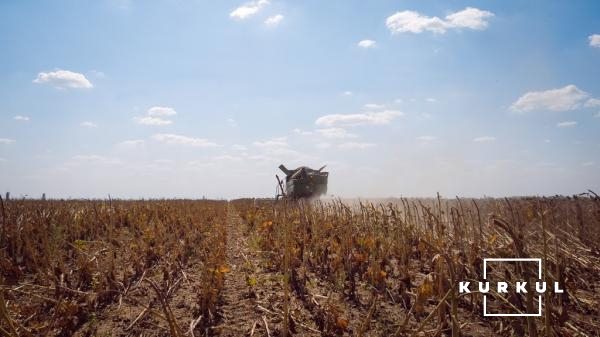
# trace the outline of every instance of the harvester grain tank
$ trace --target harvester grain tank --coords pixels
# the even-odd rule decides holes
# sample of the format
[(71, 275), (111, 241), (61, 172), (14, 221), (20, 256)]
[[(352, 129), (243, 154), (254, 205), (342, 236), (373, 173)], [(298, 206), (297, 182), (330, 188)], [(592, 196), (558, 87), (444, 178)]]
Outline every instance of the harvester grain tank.
[(285, 173), (285, 189), (282, 181), (277, 177), (279, 186), (277, 197), (287, 197), (292, 199), (309, 198), (318, 197), (327, 193), (327, 185), (329, 172), (324, 172), (323, 169), (327, 166), (324, 166), (317, 170), (304, 166), (291, 170), (287, 169), (283, 164), (278, 167)]

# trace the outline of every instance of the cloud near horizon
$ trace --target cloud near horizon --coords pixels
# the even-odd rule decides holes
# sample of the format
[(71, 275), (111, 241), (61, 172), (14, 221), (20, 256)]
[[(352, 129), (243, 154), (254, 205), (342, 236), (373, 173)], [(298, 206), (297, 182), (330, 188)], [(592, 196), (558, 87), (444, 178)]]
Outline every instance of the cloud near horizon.
[(341, 124), (349, 126), (368, 125), (380, 125), (389, 124), (394, 119), (404, 115), (401, 111), (391, 110), (387, 110), (380, 112), (370, 112), (351, 114), (331, 114), (320, 117), (314, 123), (319, 126), (333, 126), (337, 124)]
[(149, 109), (148, 108), (147, 114), (150, 116), (172, 116), (177, 114), (177, 112), (172, 108), (170, 107), (154, 106)]
[(134, 121), (139, 124), (145, 125), (162, 126), (174, 124), (171, 120), (167, 120), (157, 117), (153, 117), (147, 116), (145, 117), (134, 117)]
[(166, 144), (183, 145), (195, 147), (218, 147), (219, 145), (213, 142), (208, 141), (207, 139), (190, 137), (181, 135), (173, 134), (155, 134), (151, 137), (155, 140), (166, 143)]
[(474, 142), (479, 143), (493, 142), (496, 141), (496, 138), (492, 136), (481, 136), (474, 139), (473, 140)]
[(342, 128), (327, 128), (323, 129), (317, 129), (316, 132), (320, 135), (325, 138), (336, 139), (355, 138), (359, 137), (356, 134), (350, 133), (346, 130)]

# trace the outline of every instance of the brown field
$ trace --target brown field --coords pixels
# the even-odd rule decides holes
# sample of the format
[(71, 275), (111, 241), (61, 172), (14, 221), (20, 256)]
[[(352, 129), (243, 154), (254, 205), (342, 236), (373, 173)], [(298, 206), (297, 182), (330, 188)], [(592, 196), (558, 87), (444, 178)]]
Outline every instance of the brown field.
[[(245, 199), (232, 201), (188, 200), (3, 200), (0, 206), (0, 333), (4, 336), (510, 336), (600, 336), (600, 198), (592, 193), (571, 197), (489, 199), (391, 199), (372, 201), (347, 201), (299, 202)], [(482, 280), (483, 258), (541, 258), (543, 263), (543, 278), (552, 290), (555, 281), (565, 293), (546, 292), (541, 298), (543, 311), (541, 317), (483, 317), (482, 294), (475, 292), (477, 282)], [(487, 295), (488, 312), (535, 313), (539, 304), (536, 292), (499, 294), (493, 287)], [(487, 279), (509, 281), (537, 281), (537, 265), (529, 263), (500, 262), (487, 267)], [(472, 294), (460, 294), (458, 281), (471, 281)]]

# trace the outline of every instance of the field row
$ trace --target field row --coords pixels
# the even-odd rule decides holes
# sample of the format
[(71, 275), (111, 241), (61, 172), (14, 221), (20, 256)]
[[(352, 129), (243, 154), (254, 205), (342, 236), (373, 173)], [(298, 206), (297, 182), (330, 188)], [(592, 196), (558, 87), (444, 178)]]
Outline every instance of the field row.
[[(0, 231), (0, 334), (8, 336), (337, 336), (478, 336), (482, 335), (523, 336), (600, 336), (600, 198), (593, 194), (574, 197), (490, 199), (396, 199), (367, 201), (281, 201), (250, 199), (227, 201), (158, 200), (154, 201), (12, 200), (0, 203), (1, 224)], [(564, 293), (545, 292), (541, 297), (543, 312), (541, 317), (483, 317), (483, 297), (473, 285), (471, 294), (459, 293), (458, 282), (467, 281), (474, 285), (483, 280), (483, 258), (541, 258), (544, 281), (551, 285), (557, 282)], [(532, 313), (540, 306), (531, 281), (539, 278), (536, 264), (507, 262), (488, 266), (485, 280), (515, 282), (529, 280), (529, 292), (503, 294), (493, 290), (486, 294), (487, 312)]]

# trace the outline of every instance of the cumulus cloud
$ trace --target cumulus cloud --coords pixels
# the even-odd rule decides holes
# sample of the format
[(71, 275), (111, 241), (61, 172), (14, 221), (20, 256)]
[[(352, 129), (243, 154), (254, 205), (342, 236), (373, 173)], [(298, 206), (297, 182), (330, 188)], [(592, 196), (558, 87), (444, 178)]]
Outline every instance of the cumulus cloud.
[(343, 93), (342, 91), (342, 96), (352, 96), (353, 94), (353, 92), (351, 91), (344, 91)]
[(173, 116), (177, 114), (174, 108), (169, 107), (159, 106), (154, 106), (149, 108), (147, 112), (147, 116), (143, 117), (134, 117), (133, 119), (136, 123), (144, 125), (162, 126), (167, 125), (173, 124), (173, 121), (162, 118), (168, 116)]
[(386, 110), (381, 112), (371, 112), (351, 114), (331, 114), (320, 117), (315, 121), (315, 124), (321, 126), (333, 126), (337, 124), (342, 124), (350, 126), (365, 125), (378, 125), (389, 124), (394, 119), (404, 114), (402, 112), (394, 110)]
[(95, 70), (91, 70), (90, 73), (91, 73), (95, 76), (99, 78), (103, 78), (107, 75), (104, 72)]
[(257, 141), (253, 142), (253, 145), (257, 147), (266, 148), (287, 147), (288, 145), (287, 138), (285, 137), (278, 137), (269, 140), (263, 141)]
[(228, 118), (227, 120), (226, 118), (226, 123), (227, 121), (228, 126), (233, 127), (238, 127), (238, 125), (234, 118)]
[(99, 155), (91, 154), (93, 155), (77, 155), (73, 157), (74, 160), (80, 162), (89, 162), (99, 164), (117, 164), (121, 163), (120, 159), (112, 157), (108, 157)]
[(589, 95), (585, 92), (581, 90), (574, 85), (568, 85), (562, 88), (539, 91), (529, 92), (520, 97), (520, 98), (510, 106), (512, 111), (521, 113), (539, 110), (564, 111), (572, 110), (580, 108), (583, 102)]
[(600, 106), (600, 99), (592, 98), (591, 98), (587, 100), (584, 105), (586, 107), (595, 107)]
[(173, 123), (171, 120), (167, 120), (157, 117), (152, 117), (148, 116), (146, 117), (136, 117), (135, 116), (134, 121), (139, 124), (146, 125), (160, 126), (169, 125)]
[(166, 144), (183, 145), (197, 147), (215, 147), (219, 145), (209, 141), (207, 139), (197, 138), (173, 134), (155, 134), (151, 137), (155, 140), (166, 143)]
[(90, 121), (85, 121), (81, 123), (80, 122), (80, 126), (90, 128), (97, 128), (98, 126), (98, 125)]
[(16, 140), (7, 138), (0, 138), (0, 144), (2, 144), (7, 145), (12, 144), (16, 142)]
[(600, 34), (593, 34), (588, 37), (589, 41), (589, 44), (591, 47), (600, 48)]
[(368, 49), (376, 47), (376, 41), (367, 39), (357, 42), (359, 43), (356, 45), (362, 48)]
[(383, 104), (369, 103), (368, 103), (363, 106), (367, 109), (374, 110), (382, 109), (385, 107)]
[(373, 143), (357, 142), (346, 142), (348, 143), (343, 143), (338, 145), (338, 148), (344, 150), (360, 150), (374, 147), (377, 145)]
[(234, 10), (230, 13), (230, 18), (241, 19), (245, 19), (250, 17), (256, 14), (270, 2), (267, 0), (261, 0), (257, 1), (250, 2), (239, 7)]
[(168, 107), (155, 106), (150, 108), (147, 112), (148, 116), (172, 116), (177, 114), (177, 113), (173, 108), (169, 107)]
[(315, 146), (316, 148), (321, 149), (327, 149), (331, 147), (331, 143), (323, 142), (319, 143), (318, 142)]
[(276, 14), (278, 15), (271, 16), (267, 18), (264, 22), (265, 25), (272, 27), (279, 25), (283, 20), (284, 18), (284, 16), (280, 14)]
[(17, 115), (13, 117), (14, 120), (21, 121), (29, 121), (30, 119), (30, 117), (18, 115)]
[(135, 139), (133, 140), (127, 140), (122, 142), (118, 144), (120, 147), (131, 148), (135, 148), (143, 146), (145, 143), (145, 141), (140, 139)]
[(247, 147), (243, 145), (237, 144), (231, 145), (232, 149), (239, 151), (246, 151), (247, 149)]
[(577, 125), (577, 122), (575, 121), (564, 121), (562, 122), (558, 122), (556, 126), (560, 128), (564, 128), (573, 127)]
[(291, 131), (297, 134), (304, 136), (308, 136), (313, 134), (313, 132), (311, 131), (305, 131), (298, 128), (296, 128)]
[(401, 12), (397, 12), (386, 19), (386, 27), (393, 33), (403, 33), (407, 32), (416, 33), (420, 33), (426, 30), (436, 33), (445, 33), (447, 29), (446, 23), (438, 17), (428, 17), (420, 14), (414, 11), (403, 11)]
[(468, 7), (461, 11), (449, 14), (443, 19), (436, 16), (430, 17), (411, 10), (397, 12), (386, 19), (386, 27), (393, 33), (421, 33), (425, 31), (429, 31), (434, 33), (443, 34), (450, 29), (469, 28), (467, 29), (482, 30), (488, 27), (487, 19), (495, 15), (491, 12), (471, 7)]
[(428, 142), (436, 140), (437, 138), (433, 136), (420, 136), (415, 138), (418, 140), (424, 142)]
[(41, 84), (48, 84), (54, 86), (55, 88), (62, 89), (70, 88), (77, 89), (84, 88), (84, 89), (93, 87), (92, 83), (82, 74), (66, 70), (58, 70), (53, 72), (42, 72), (38, 73), (37, 78), (33, 80), (34, 83)]
[(474, 139), (472, 140), (477, 143), (481, 143), (492, 142), (496, 140), (496, 138), (492, 136), (481, 136)]
[(471, 7), (468, 7), (463, 10), (446, 16), (446, 21), (449, 27), (454, 28), (467, 28), (477, 30), (482, 30), (488, 27), (488, 22), (484, 20), (495, 15), (491, 12)]
[(350, 133), (346, 130), (342, 128), (327, 128), (323, 129), (317, 129), (316, 132), (320, 135), (325, 138), (336, 139), (355, 138), (359, 137), (357, 135)]

